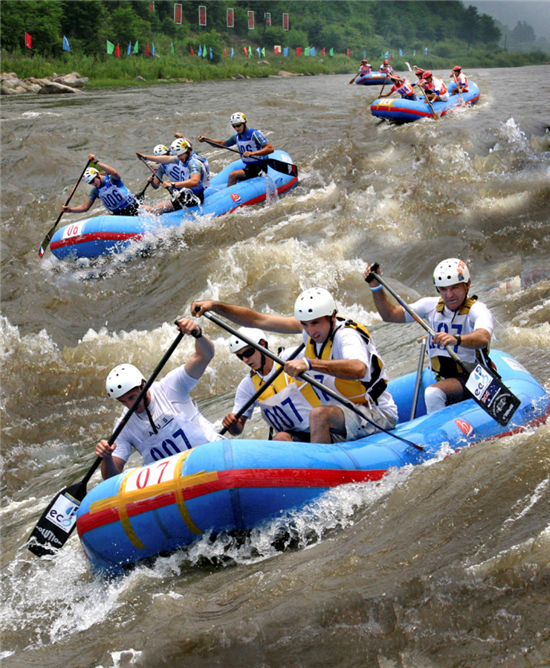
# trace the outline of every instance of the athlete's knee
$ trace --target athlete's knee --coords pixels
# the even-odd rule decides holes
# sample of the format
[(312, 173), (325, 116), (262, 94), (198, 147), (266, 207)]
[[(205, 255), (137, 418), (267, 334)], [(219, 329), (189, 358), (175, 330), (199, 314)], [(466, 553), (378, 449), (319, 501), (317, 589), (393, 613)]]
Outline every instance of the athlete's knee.
[(278, 432), (273, 438), (274, 441), (292, 441), (292, 437), (286, 432)]
[(428, 415), (445, 407), (446, 403), (447, 397), (444, 391), (434, 385), (428, 387), (425, 391), (424, 396), (427, 411)]

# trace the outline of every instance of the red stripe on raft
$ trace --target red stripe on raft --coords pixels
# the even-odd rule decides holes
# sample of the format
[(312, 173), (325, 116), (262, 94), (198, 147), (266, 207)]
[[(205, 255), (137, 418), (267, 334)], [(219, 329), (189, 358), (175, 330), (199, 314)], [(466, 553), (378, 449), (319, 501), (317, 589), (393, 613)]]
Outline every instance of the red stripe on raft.
[(58, 241), (51, 243), (51, 248), (54, 249), (88, 242), (101, 240), (108, 241), (117, 241), (131, 239), (138, 239), (142, 237), (144, 233), (142, 232), (129, 233), (115, 232), (95, 232), (76, 236), (72, 238)]
[[(334, 487), (342, 484), (378, 480), (385, 476), (386, 470), (370, 470), (364, 471), (354, 470), (312, 469), (288, 469), (243, 469), (220, 471), (218, 480), (189, 487), (182, 490), (184, 499), (186, 501), (219, 491), (238, 488)], [(116, 507), (90, 514), (89, 512), (79, 518), (77, 522), (78, 532), (81, 538), (86, 532), (119, 520), (119, 513)], [(128, 518), (147, 512), (171, 505), (176, 503), (174, 491), (127, 504)]]
[[(387, 106), (374, 106), (371, 111), (376, 111), (397, 112), (414, 116), (433, 117), (433, 115), (431, 111), (426, 112), (410, 108), (401, 108), (392, 106), (389, 111)], [(440, 113), (441, 116), (446, 114), (463, 105), (459, 104), (448, 108), (436, 113)], [(480, 93), (471, 100), (464, 102), (465, 105), (471, 105), (479, 99)]]

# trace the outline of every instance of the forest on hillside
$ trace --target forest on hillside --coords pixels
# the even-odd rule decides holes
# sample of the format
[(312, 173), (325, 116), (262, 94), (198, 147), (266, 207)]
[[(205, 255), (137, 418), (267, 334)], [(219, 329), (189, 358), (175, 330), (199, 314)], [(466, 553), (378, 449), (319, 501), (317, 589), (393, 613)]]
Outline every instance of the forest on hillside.
[[(106, 40), (124, 45), (138, 41), (183, 45), (199, 36), (210, 47), (246, 41), (268, 48), (278, 45), (291, 48), (312, 46), (325, 47), (339, 53), (349, 50), (376, 52), (389, 49), (424, 49), (429, 45), (435, 53), (448, 51), (449, 42), (462, 43), (466, 48), (480, 45), (497, 47), (501, 34), (494, 19), (471, 6), (467, 7), (459, 0), (429, 1), (403, 1), (357, 0), (339, 1), (317, 0), (243, 0), (187, 1), (176, 3), (169, 0), (2, 0), (1, 11), (2, 50), (9, 53), (24, 51), (24, 32), (32, 35), (34, 50), (42, 55), (60, 56), (62, 49), (62, 37), (68, 38), (73, 52), (89, 55), (103, 53)], [(207, 27), (199, 26), (199, 7), (206, 7)], [(174, 22), (174, 4), (181, 5), (181, 25)], [(227, 28), (227, 9), (233, 9), (235, 27)], [(249, 29), (249, 11), (254, 11), (254, 29)], [(289, 30), (283, 29), (283, 13), (289, 16)]]

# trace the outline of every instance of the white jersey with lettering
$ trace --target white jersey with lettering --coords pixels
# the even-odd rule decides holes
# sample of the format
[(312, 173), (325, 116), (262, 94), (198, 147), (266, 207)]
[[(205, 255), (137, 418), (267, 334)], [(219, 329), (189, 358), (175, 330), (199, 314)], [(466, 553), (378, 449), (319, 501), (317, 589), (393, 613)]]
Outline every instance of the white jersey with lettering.
[[(204, 443), (222, 439), (213, 426), (200, 412), (190, 397), (190, 392), (198, 381), (187, 374), (183, 365), (167, 374), (160, 382), (154, 382), (150, 389), (151, 399), (148, 408), (159, 436), (164, 430), (166, 437), (171, 437), (170, 425), (176, 416), (181, 414), (184, 420), (193, 424), (198, 431), (189, 429), (189, 433), (193, 432), (192, 438), (187, 437), (192, 447)], [(119, 435), (116, 440), (116, 448), (112, 455), (127, 462), (133, 448), (145, 455), (143, 451), (143, 443), (156, 434), (145, 411), (140, 414), (134, 413)], [(171, 438), (178, 451), (183, 451), (189, 448), (184, 437)], [(144, 449), (150, 451), (150, 446)], [(175, 452), (164, 455), (169, 456)], [(175, 450), (171, 445), (170, 450)], [(121, 417), (116, 424), (120, 423)]]

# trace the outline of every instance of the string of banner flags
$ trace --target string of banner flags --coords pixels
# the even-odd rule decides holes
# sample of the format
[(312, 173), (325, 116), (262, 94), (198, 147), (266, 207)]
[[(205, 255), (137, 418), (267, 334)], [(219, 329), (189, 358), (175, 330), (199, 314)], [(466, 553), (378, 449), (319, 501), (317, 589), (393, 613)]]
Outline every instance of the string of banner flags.
[[(214, 59), (214, 52), (212, 48), (200, 44), (196, 50), (190, 45), (190, 57), (200, 57)], [(293, 50), (296, 56), (317, 57), (317, 47), (297, 47)], [(106, 51), (108, 55), (112, 55), (121, 59), (122, 51), (120, 45), (106, 39)], [(243, 46), (243, 52), (246, 57), (252, 58), (255, 50), (258, 57), (266, 57), (266, 48)], [(292, 56), (290, 47), (282, 47), (278, 45), (273, 47), (274, 55), (286, 57)], [(127, 55), (139, 55), (139, 44), (137, 40), (133, 46), (130, 41), (126, 51)], [(145, 56), (155, 56), (155, 45), (147, 42), (144, 53)], [(223, 58), (236, 56), (234, 47), (226, 47), (223, 51)], [(321, 57), (329, 56), (334, 57), (335, 53), (334, 48), (320, 50)], [(25, 31), (25, 44), (26, 48), (32, 49), (32, 36)], [(70, 52), (71, 50), (68, 38), (63, 35), (63, 50)], [(393, 59), (395, 55), (393, 51), (382, 52), (379, 57)], [(347, 48), (344, 52), (346, 56), (351, 57), (351, 49)], [(170, 48), (170, 53), (175, 55), (175, 48), (172, 42)], [(366, 48), (363, 52), (363, 58), (367, 58)], [(424, 53), (428, 56), (428, 47), (424, 48)], [(400, 47), (399, 56), (405, 55)], [(412, 56), (416, 56), (416, 50), (412, 50)]]

